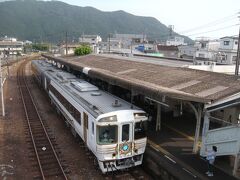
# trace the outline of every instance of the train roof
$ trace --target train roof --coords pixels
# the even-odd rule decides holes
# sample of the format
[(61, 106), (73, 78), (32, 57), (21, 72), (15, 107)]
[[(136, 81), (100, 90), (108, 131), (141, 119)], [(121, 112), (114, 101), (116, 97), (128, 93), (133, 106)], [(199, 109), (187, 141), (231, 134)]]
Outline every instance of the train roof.
[(74, 100), (80, 104), (83, 104), (89, 108), (93, 113), (92, 113), (95, 117), (100, 115), (103, 114), (115, 111), (124, 110), (141, 110), (141, 109), (131, 104), (126, 101), (106, 92), (101, 90), (97, 87), (87, 82), (82, 79), (80, 79), (73, 75), (56, 68), (57, 67), (45, 65), (49, 63), (46, 62), (44, 63), (40, 61), (39, 60), (38, 66), (44, 70), (46, 75), (59, 85), (60, 84), (61, 84), (61, 88), (70, 95)]

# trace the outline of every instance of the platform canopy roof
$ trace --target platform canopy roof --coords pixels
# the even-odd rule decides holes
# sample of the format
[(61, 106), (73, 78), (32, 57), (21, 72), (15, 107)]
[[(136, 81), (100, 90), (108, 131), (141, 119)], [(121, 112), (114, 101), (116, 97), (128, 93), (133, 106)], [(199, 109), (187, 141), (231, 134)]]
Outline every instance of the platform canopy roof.
[(123, 87), (145, 95), (156, 100), (161, 100), (163, 96), (181, 100), (204, 103), (205, 104), (213, 104), (223, 100), (225, 102), (227, 98), (231, 97), (231, 100), (239, 98), (240, 86), (240, 78), (235, 76), (211, 72), (196, 70), (180, 67), (170, 67), (147, 63), (131, 61), (114, 56), (114, 57), (107, 56), (93, 55), (78, 57), (74, 56), (66, 57), (56, 57), (48, 55), (42, 55), (45, 57), (70, 67), (75, 70), (83, 72), (91, 77), (103, 80), (111, 84)]

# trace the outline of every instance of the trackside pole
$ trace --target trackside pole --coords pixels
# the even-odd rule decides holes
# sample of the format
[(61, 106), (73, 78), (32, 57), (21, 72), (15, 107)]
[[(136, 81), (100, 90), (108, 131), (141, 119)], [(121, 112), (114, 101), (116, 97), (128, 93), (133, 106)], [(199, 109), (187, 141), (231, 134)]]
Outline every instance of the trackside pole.
[(3, 82), (2, 78), (3, 80), (2, 75), (2, 59), (0, 59), (0, 85), (1, 97), (2, 111), (2, 116), (5, 117), (5, 109), (4, 102), (3, 87)]

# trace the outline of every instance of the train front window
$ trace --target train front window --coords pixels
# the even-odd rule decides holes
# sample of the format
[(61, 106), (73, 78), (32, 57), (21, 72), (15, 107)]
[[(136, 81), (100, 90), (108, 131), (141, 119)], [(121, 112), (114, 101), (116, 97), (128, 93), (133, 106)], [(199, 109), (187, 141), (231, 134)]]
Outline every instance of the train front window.
[(128, 141), (129, 139), (129, 129), (130, 125), (128, 124), (126, 124), (122, 126), (122, 141)]
[(147, 127), (146, 129), (147, 124), (146, 123), (148, 122), (144, 121), (140, 121), (142, 122), (137, 122), (135, 123), (134, 134), (135, 139), (138, 139), (146, 137), (146, 131)]
[(116, 125), (110, 125), (112, 126), (108, 125), (110, 126), (98, 126), (97, 129), (97, 141), (99, 145), (113, 144), (118, 142), (117, 141), (118, 135), (117, 137), (118, 131), (118, 126)]

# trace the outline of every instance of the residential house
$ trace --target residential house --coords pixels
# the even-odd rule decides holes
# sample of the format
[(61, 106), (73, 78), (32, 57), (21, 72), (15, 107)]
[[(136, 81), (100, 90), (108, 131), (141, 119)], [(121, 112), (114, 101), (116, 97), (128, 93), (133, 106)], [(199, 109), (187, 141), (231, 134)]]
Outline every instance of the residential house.
[(139, 44), (141, 44), (147, 42), (146, 35), (142, 34), (116, 34), (118, 33), (114, 34), (110, 38), (116, 41), (122, 42), (121, 43), (121, 47), (123, 48), (130, 49), (132, 45)]
[(228, 37), (224, 37), (220, 38), (220, 45), (218, 53), (218, 57), (217, 61), (218, 63), (229, 64), (235, 64), (236, 62), (237, 54), (238, 42), (238, 38), (236, 37), (230, 36), (226, 36)]
[(210, 40), (206, 38), (201, 38), (195, 41), (196, 52), (195, 55), (196, 60), (206, 60), (206, 61), (210, 60), (215, 61), (217, 60), (217, 56), (218, 50), (220, 46), (220, 41), (218, 40)]
[(98, 45), (101, 41), (102, 43), (102, 38), (98, 35), (83, 35), (79, 38), (79, 42), (82, 43), (86, 43), (92, 45)]
[(197, 47), (196, 47), (192, 45), (180, 45), (178, 46), (179, 52), (179, 56), (180, 58), (193, 59), (195, 58)]
[(61, 46), (60, 44), (60, 48), (59, 51), (61, 55), (70, 55), (74, 54), (74, 52), (76, 48), (81, 46), (81, 44), (68, 44), (66, 48), (66, 44), (62, 44)]
[(184, 38), (182, 37), (176, 36), (172, 38), (170, 38), (170, 39), (166, 41), (166, 45), (169, 46), (177, 46), (182, 45), (186, 45), (188, 44), (184, 43)]
[(120, 41), (116, 39), (111, 38), (109, 39), (108, 37), (107, 42), (100, 42), (99, 45), (100, 52), (106, 52), (118, 50), (122, 48), (122, 45), (121, 41)]
[(0, 43), (0, 54), (4, 54), (4, 53), (8, 55), (15, 55), (22, 54), (23, 50), (23, 42), (21, 41), (17, 41), (17, 39), (15, 38), (9, 38), (6, 36), (3, 38), (1, 38)]
[(179, 51), (177, 46), (171, 46), (161, 45), (157, 45), (157, 52), (163, 54), (164, 57), (168, 57), (177, 58), (179, 57)]

